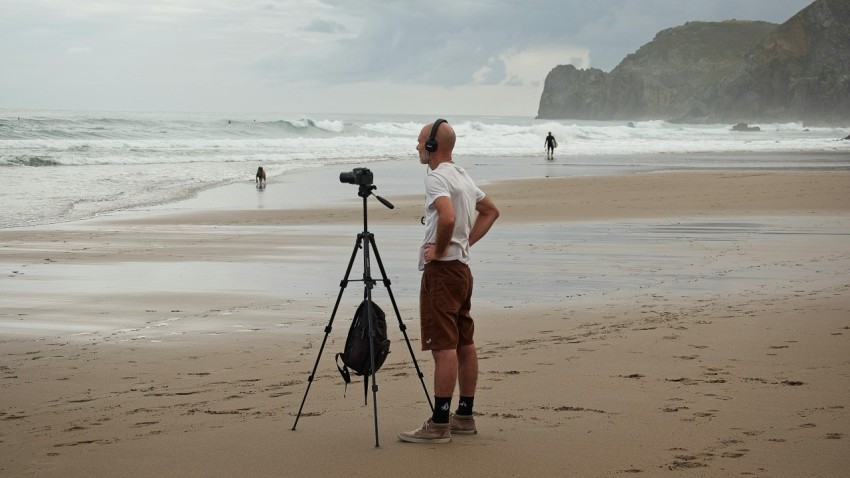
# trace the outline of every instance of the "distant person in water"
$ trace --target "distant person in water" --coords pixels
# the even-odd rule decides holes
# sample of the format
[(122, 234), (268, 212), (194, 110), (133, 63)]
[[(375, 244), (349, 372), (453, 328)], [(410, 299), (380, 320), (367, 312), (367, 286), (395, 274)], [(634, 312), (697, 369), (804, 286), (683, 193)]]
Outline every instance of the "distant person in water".
[(553, 159), (554, 155), (554, 148), (557, 147), (557, 142), (550, 131), (545, 139), (545, 145), (547, 152), (547, 159)]
[(255, 178), (256, 184), (258, 188), (264, 188), (266, 184), (266, 174), (263, 168), (264, 167), (259, 167), (256, 173)]

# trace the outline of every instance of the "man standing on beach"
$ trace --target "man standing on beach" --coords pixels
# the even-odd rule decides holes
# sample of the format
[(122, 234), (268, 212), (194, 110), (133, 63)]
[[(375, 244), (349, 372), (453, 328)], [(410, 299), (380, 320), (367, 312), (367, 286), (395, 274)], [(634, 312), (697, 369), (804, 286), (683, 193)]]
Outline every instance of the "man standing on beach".
[(545, 139), (545, 145), (547, 152), (547, 159), (554, 159), (554, 148), (557, 147), (557, 142), (551, 132), (547, 132), (549, 133)]
[[(469, 248), (484, 237), (498, 217), (499, 212), (492, 200), (479, 189), (463, 168), (453, 163), (452, 154), (456, 139), (455, 131), (445, 120), (440, 119), (423, 127), (419, 135), (417, 149), (421, 164), (428, 165), (425, 181), (426, 205), (425, 236), (419, 255), (419, 269), (423, 271), (420, 293), (420, 317), (422, 350), (431, 350), (435, 362), (434, 393), (435, 404), (432, 415), (419, 429), (400, 433), (399, 438), (404, 441), (418, 443), (443, 443), (451, 441), (451, 433), (476, 434), (477, 430), (472, 413), (478, 374), (478, 358), (473, 338), (474, 324), (470, 314), (473, 280), (468, 264)], [(456, 382), (459, 387), (460, 396), (457, 410), (451, 415), (451, 402)]]

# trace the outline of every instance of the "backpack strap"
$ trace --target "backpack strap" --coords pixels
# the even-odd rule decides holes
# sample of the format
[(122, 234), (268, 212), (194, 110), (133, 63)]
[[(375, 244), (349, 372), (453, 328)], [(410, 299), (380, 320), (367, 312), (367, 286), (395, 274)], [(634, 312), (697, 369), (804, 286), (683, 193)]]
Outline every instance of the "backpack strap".
[[(345, 365), (340, 366), (339, 360), (343, 353), (338, 353), (334, 355), (337, 368), (345, 383), (344, 392), (344, 398), (347, 393), (347, 386), (351, 381), (350, 372), (347, 366)], [(363, 374), (364, 380), (364, 405), (368, 403), (368, 390), (369, 378), (370, 374)]]
[(369, 378), (370, 374), (365, 374), (363, 375), (364, 379), (364, 405), (368, 405), (368, 390)]
[(344, 396), (345, 398), (347, 391), (347, 386), (351, 381), (350, 373), (347, 366), (343, 364), (340, 368), (339, 359), (343, 354), (338, 352), (335, 356), (336, 365), (345, 383)]

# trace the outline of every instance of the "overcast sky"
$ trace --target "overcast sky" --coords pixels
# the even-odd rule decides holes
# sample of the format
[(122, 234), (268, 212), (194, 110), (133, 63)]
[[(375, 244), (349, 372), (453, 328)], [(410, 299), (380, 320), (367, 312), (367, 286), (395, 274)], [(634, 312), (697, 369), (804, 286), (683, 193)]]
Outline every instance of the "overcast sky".
[(611, 71), (625, 56), (651, 40), (658, 31), (690, 21), (761, 20), (782, 23), (809, 4), (811, 0), (440, 0), (418, 1), (366, 0), (0, 0), (0, 107), (19, 108), (308, 113), (388, 113), (535, 116), (546, 74), (559, 63)]

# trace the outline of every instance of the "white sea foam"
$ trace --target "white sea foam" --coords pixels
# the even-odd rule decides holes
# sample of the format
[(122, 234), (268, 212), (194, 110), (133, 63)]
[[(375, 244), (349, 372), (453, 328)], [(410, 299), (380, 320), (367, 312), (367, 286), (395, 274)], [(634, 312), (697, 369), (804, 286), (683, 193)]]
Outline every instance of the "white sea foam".
[[(378, 161), (401, 161), (415, 159), (416, 140), (422, 125), (434, 118), (411, 116), (278, 115), (141, 113), (0, 110), (0, 227), (34, 224), (76, 219), (123, 208), (177, 200), (207, 187), (252, 179), (253, 170), (261, 164), (273, 177), (299, 169), (339, 165), (365, 165)], [(582, 174), (665, 169), (735, 167), (849, 169), (850, 160), (834, 155), (815, 162), (781, 154), (790, 152), (821, 153), (844, 151), (850, 156), (850, 142), (839, 140), (848, 133), (840, 128), (808, 127), (801, 124), (760, 124), (761, 132), (730, 132), (730, 125), (684, 125), (655, 121), (625, 122), (591, 122), (536, 120), (528, 118), (461, 117), (449, 119), (459, 136), (455, 157), (486, 157), (517, 173), (540, 162), (546, 134), (551, 131), (559, 141), (558, 164), (564, 166), (560, 174)], [(726, 153), (769, 153), (731, 161)], [(721, 153), (709, 158), (704, 153)]]

